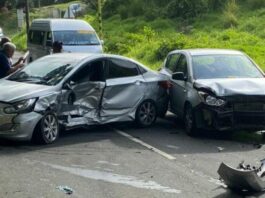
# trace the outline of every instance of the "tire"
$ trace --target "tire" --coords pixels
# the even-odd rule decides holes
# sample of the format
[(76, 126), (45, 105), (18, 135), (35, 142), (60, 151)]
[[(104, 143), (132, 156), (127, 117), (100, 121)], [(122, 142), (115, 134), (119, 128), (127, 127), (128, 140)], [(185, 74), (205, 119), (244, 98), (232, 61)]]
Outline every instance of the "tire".
[(157, 116), (157, 110), (154, 102), (150, 100), (149, 100), (142, 102), (138, 107), (136, 113), (136, 117), (135, 119), (138, 126), (143, 127), (147, 127), (153, 125), (155, 123)]
[(192, 109), (191, 105), (188, 104), (185, 108), (184, 118), (184, 122), (185, 130), (186, 134), (190, 136), (196, 136), (198, 131), (197, 127), (196, 126), (195, 118), (193, 109)]
[(35, 138), (34, 139), (38, 142), (36, 143), (49, 144), (54, 143), (58, 138), (60, 129), (57, 117), (54, 113), (50, 112), (47, 112), (43, 117), (39, 123), (37, 127), (34, 136), (35, 134)]

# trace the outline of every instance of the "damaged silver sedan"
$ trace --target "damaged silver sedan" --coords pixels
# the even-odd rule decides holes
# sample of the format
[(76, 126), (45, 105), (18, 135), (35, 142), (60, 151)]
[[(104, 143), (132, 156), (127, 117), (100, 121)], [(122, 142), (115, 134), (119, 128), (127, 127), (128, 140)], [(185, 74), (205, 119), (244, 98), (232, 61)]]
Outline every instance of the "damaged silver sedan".
[(172, 85), (170, 89), (170, 111), (176, 114), (184, 120), (186, 133), (194, 136), (201, 129), (212, 129), (220, 131), (235, 129), (265, 129), (265, 82), (264, 75), (260, 68), (246, 55), (238, 51), (230, 50), (198, 49), (193, 50), (179, 50), (169, 53), (161, 72), (169, 77)]
[(119, 56), (102, 54), (55, 54), (38, 59), (14, 74), (4, 79), (0, 80), (0, 87), (1, 91), (0, 100), (0, 137), (19, 140), (28, 140), (35, 138), (45, 143), (52, 143), (58, 138), (60, 128), (68, 129), (90, 125), (104, 124), (112, 122), (129, 121), (135, 120), (141, 126), (149, 126), (154, 123), (158, 115), (165, 115), (167, 108), (168, 97), (167, 90), (167, 81), (163, 76), (149, 69), (137, 62), (127, 58)]

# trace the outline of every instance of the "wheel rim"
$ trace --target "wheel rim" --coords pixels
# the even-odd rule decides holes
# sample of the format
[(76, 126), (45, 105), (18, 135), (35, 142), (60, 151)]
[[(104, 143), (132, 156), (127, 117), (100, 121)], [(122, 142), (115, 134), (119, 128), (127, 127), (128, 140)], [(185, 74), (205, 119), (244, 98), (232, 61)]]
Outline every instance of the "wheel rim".
[(56, 117), (53, 115), (47, 115), (44, 119), (43, 129), (44, 135), (45, 137), (48, 142), (52, 142), (57, 139), (58, 133), (58, 125)]
[(150, 102), (146, 102), (142, 104), (139, 110), (139, 116), (140, 122), (144, 125), (148, 125), (152, 124), (156, 117), (156, 110), (154, 105)]
[(193, 124), (193, 120), (192, 113), (190, 108), (188, 108), (186, 112), (185, 119), (185, 123), (186, 131), (189, 132), (192, 130)]

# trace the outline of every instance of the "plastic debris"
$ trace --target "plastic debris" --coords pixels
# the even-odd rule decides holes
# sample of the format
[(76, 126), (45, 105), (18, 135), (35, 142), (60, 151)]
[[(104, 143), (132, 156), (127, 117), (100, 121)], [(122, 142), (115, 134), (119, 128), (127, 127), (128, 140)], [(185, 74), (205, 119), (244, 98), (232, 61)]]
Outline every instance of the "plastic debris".
[(57, 189), (58, 189), (66, 194), (70, 195), (74, 192), (73, 189), (69, 188), (71, 187), (65, 186), (58, 186)]
[(218, 170), (218, 174), (220, 175), (221, 179), (230, 189), (240, 191), (257, 191), (257, 192), (265, 190), (265, 159), (264, 159), (262, 160), (261, 161), (261, 165), (258, 167), (253, 166), (248, 164), (245, 164), (244, 161), (240, 163), (236, 169), (229, 166), (223, 163), (222, 162)]
[(222, 147), (217, 147), (219, 153), (220, 152), (224, 150), (224, 148)]

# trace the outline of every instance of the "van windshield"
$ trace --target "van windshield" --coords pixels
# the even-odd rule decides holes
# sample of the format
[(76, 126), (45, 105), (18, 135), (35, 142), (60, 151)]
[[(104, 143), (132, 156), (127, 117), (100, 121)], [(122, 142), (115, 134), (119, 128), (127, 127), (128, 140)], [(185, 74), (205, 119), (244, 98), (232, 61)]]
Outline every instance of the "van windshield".
[(54, 38), (55, 41), (59, 41), (63, 43), (63, 45), (100, 45), (99, 39), (94, 31), (81, 30), (78, 30), (74, 31), (55, 31), (53, 32)]

